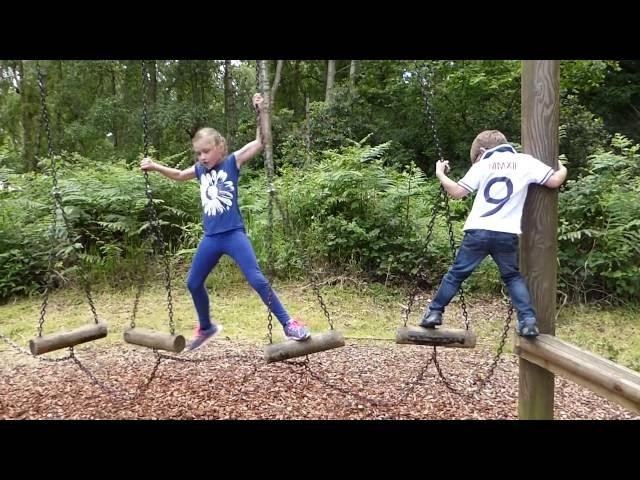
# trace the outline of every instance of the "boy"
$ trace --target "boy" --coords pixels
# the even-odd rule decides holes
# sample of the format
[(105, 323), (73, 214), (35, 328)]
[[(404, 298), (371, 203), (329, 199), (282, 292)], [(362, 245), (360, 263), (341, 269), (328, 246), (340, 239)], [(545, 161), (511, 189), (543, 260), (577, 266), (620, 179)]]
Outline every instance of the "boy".
[(448, 161), (438, 161), (436, 165), (436, 175), (447, 192), (454, 198), (461, 198), (477, 190), (481, 193), (475, 197), (472, 209), (463, 228), (465, 234), (452, 266), (444, 277), (435, 297), (424, 313), (420, 325), (425, 328), (433, 328), (442, 324), (442, 315), (446, 307), (459, 290), (462, 283), (474, 270), (487, 255), (491, 255), (498, 267), (518, 316), (516, 334), (527, 337), (536, 337), (539, 333), (536, 317), (527, 287), (519, 271), (518, 255), (521, 218), (529, 184), (536, 183), (551, 188), (558, 188), (566, 180), (567, 170), (562, 164), (557, 171), (530, 155), (517, 153), (502, 133), (496, 130), (482, 131), (474, 140), (470, 150), (472, 166), (463, 178), (456, 183), (447, 177)]

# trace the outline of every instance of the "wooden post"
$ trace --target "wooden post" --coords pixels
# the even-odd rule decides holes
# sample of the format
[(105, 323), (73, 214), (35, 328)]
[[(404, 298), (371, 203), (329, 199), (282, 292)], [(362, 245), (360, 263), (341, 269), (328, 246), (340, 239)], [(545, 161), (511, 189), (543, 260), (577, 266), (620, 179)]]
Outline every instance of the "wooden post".
[[(557, 213), (558, 197), (557, 191), (531, 184), (523, 212), (521, 246), (521, 270), (529, 288), (541, 333), (555, 335), (557, 238)], [(559, 61), (529, 60), (522, 62), (521, 102), (522, 106), (522, 143), (524, 152), (557, 169), (559, 114)], [(520, 419), (553, 419), (554, 393), (554, 374), (520, 357), (519, 362), (519, 386), (518, 413)]]

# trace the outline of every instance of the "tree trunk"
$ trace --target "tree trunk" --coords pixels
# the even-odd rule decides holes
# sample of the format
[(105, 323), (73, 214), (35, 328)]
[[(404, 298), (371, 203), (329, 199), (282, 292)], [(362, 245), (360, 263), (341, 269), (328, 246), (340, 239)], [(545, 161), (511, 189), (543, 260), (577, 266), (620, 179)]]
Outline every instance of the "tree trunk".
[(264, 96), (266, 106), (262, 118), (262, 129), (261, 131), (263, 136), (265, 163), (267, 173), (271, 178), (274, 174), (273, 150), (272, 143), (271, 120), (270, 116), (271, 110), (271, 98), (268, 76), (268, 63), (264, 60), (258, 60), (258, 89)]
[(234, 145), (235, 127), (233, 105), (233, 99), (234, 95), (233, 86), (232, 75), (231, 71), (232, 67), (230, 60), (224, 60), (224, 111), (226, 131), (226, 135), (227, 145), (231, 146)]
[[(1, 61), (0, 63), (4, 65), (3, 72), (7, 74), (5, 77), (11, 85), (11, 88), (19, 97), (21, 93), (20, 88), (20, 60), (15, 61)], [(21, 151), (22, 135), (21, 129), (22, 125), (20, 119), (15, 119), (12, 121), (7, 123), (4, 127), (9, 134), (9, 138), (14, 151)], [(17, 115), (21, 115), (20, 111)]]
[(305, 98), (305, 134), (306, 156), (306, 163), (309, 164), (311, 160), (311, 139), (310, 116), (310, 101), (308, 95)]
[(326, 87), (325, 102), (330, 103), (333, 98), (334, 88), (336, 69), (336, 60), (328, 60), (327, 66)]
[[(149, 68), (150, 83), (149, 86), (150, 102), (149, 115), (151, 121), (157, 111), (157, 93), (158, 89), (157, 68), (157, 63), (154, 59), (148, 62)], [(155, 122), (150, 121), (150, 135), (152, 143), (158, 153), (156, 154), (160, 155), (160, 132), (158, 128), (154, 128), (153, 126)]]
[(272, 87), (271, 88), (271, 105), (275, 106), (275, 98), (278, 87), (281, 79), (281, 75), (283, 64), (283, 60), (278, 60), (277, 63), (276, 67), (276, 71)]
[[(116, 116), (114, 115), (111, 122), (112, 126), (112, 138), (114, 150), (117, 150), (119, 145), (118, 126), (118, 122)], [(115, 66), (114, 64), (110, 70), (111, 84), (111, 94), (114, 100), (117, 100), (117, 88)]]
[(35, 81), (35, 72), (31, 61), (23, 60), (18, 65), (19, 69), (20, 83), (21, 112), (23, 137), (22, 148), (23, 166), (25, 172), (34, 171), (36, 167), (36, 157), (35, 159), (36, 145), (35, 135), (36, 129), (36, 120), (38, 109), (38, 101)]
[(357, 93), (356, 88), (357, 63), (357, 60), (351, 60), (349, 76), (349, 90), (351, 97), (355, 97)]

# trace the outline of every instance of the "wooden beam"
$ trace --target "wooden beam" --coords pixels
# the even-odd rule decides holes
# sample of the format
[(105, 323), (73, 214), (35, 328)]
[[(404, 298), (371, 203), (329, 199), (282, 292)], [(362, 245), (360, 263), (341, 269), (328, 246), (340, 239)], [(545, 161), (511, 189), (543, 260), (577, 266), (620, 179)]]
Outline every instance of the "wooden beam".
[(339, 347), (343, 347), (345, 343), (343, 335), (335, 330), (330, 331), (317, 334), (312, 334), (310, 338), (304, 341), (288, 340), (284, 342), (265, 346), (264, 351), (264, 358), (267, 363), (277, 362), (292, 358), (315, 353)]
[[(521, 270), (529, 289), (541, 333), (553, 335), (555, 331), (557, 239), (557, 191), (536, 185), (530, 185), (523, 212), (521, 244)], [(524, 153), (530, 154), (553, 168), (557, 168), (559, 112), (559, 61), (548, 61), (530, 60), (522, 63), (521, 101), (522, 105), (522, 142)], [(553, 419), (554, 375), (521, 358), (519, 362), (519, 374), (520, 378), (518, 411), (520, 419)]]
[(150, 330), (138, 328), (130, 328), (124, 331), (124, 338), (125, 342), (136, 345), (179, 353), (185, 348), (186, 342), (184, 336), (180, 335), (173, 335), (166, 333), (158, 332)]
[(68, 347), (106, 337), (107, 335), (107, 324), (103, 322), (95, 324), (86, 325), (70, 331), (61, 332), (35, 338), (29, 341), (29, 346), (30, 350), (33, 355), (38, 355), (63, 348)]
[(427, 328), (412, 326), (408, 327), (402, 327), (398, 328), (396, 336), (396, 343), (401, 344), (409, 344), (435, 346), (465, 348), (474, 348), (476, 344), (476, 336), (473, 331), (462, 329), (434, 328)]
[(517, 338), (515, 344), (515, 353), (529, 362), (588, 388), (598, 394), (635, 412), (640, 414), (640, 373), (622, 366), (602, 357), (581, 349), (576, 346), (550, 335), (540, 335), (536, 340)]

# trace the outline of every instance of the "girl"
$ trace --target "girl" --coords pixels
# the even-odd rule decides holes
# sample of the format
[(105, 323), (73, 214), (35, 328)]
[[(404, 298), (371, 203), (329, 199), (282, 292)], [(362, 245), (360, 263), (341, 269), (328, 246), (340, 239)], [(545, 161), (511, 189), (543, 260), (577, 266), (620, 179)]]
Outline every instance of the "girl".
[[(205, 286), (206, 278), (216, 265), (223, 254), (229, 255), (240, 268), (250, 284), (268, 306), (271, 290), (271, 310), (282, 325), (287, 338), (302, 341), (311, 337), (308, 329), (300, 322), (290, 317), (258, 266), (256, 257), (246, 233), (237, 200), (239, 171), (242, 166), (262, 150), (263, 146), (259, 127), (257, 131), (256, 139), (230, 155), (227, 154), (226, 140), (213, 128), (202, 128), (193, 137), (192, 143), (198, 162), (184, 171), (168, 167), (144, 157), (140, 165), (142, 170), (158, 172), (172, 180), (183, 181), (198, 178), (203, 209), (204, 236), (197, 248), (187, 280), (187, 286), (192, 296), (199, 322), (195, 335), (186, 349), (194, 350), (222, 331), (222, 325), (211, 322), (209, 307), (209, 298)], [(262, 116), (264, 98), (257, 92), (253, 98), (253, 103)]]

